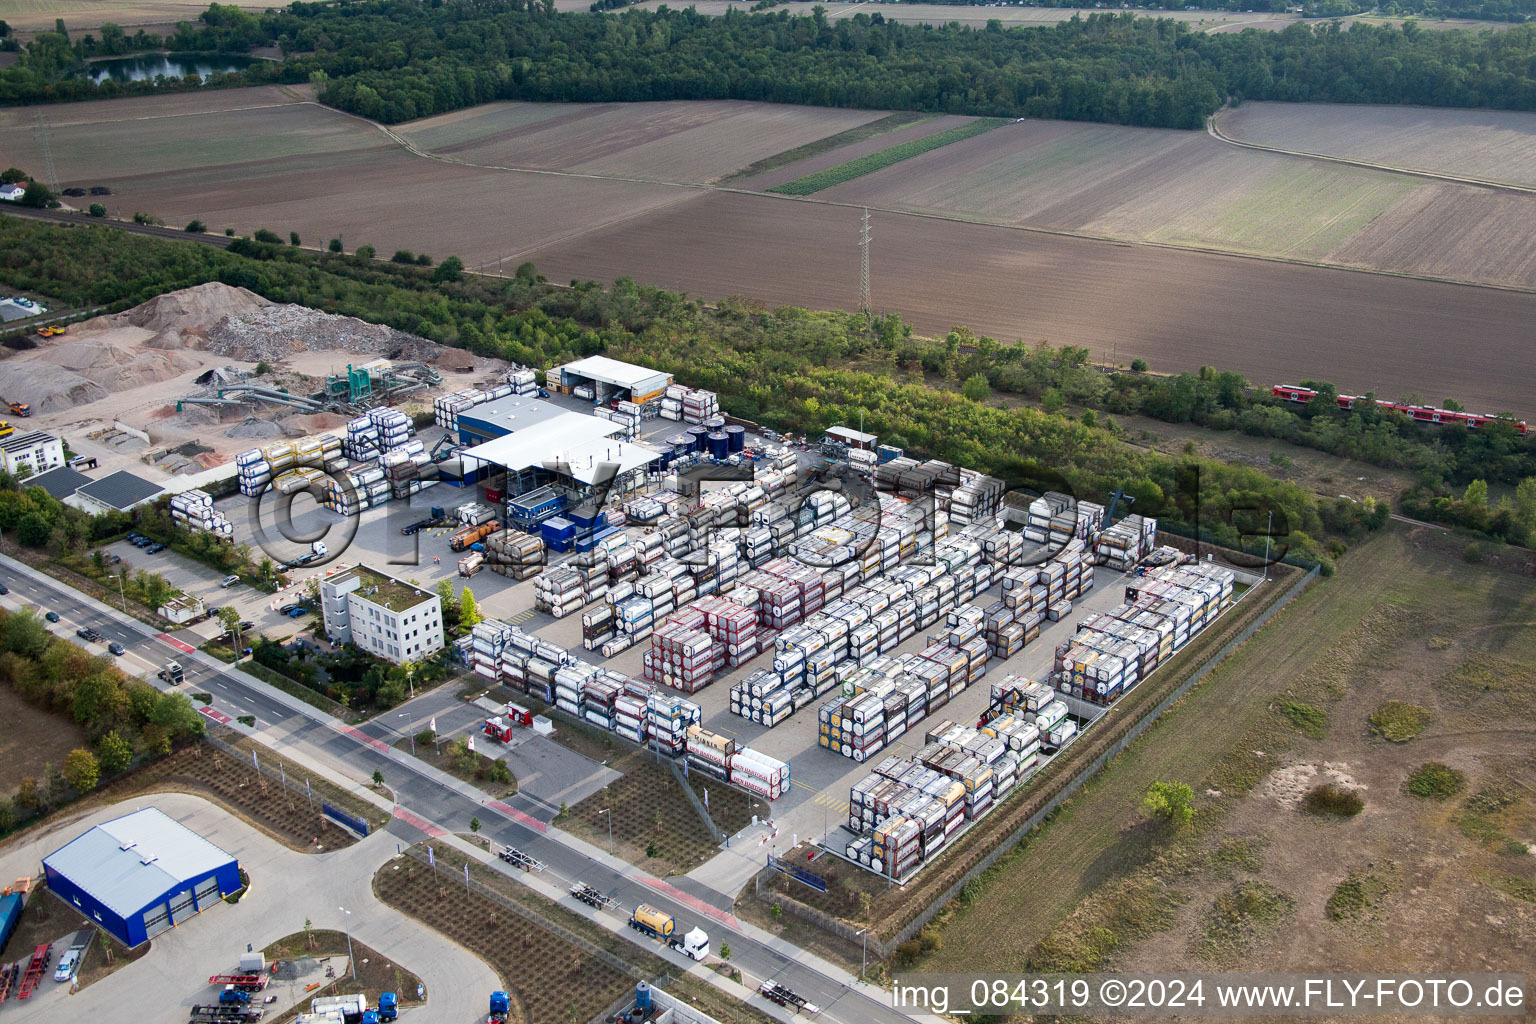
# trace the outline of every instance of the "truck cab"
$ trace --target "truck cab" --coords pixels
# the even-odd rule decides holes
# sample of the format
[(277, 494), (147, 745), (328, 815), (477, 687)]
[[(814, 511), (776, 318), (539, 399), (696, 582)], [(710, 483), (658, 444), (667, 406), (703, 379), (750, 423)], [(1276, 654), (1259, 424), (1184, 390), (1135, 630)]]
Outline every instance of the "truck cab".
[(328, 549), (326, 544), (322, 541), (316, 541), (311, 544), (311, 553), (315, 558), (322, 559), (328, 556)]
[(184, 671), (177, 661), (172, 660), (167, 662), (165, 666), (158, 674), (158, 678), (173, 686), (180, 685), (184, 682)]
[(700, 928), (695, 927), (683, 936), (681, 940), (674, 939), (670, 944), (672, 948), (688, 956), (693, 960), (702, 962), (711, 955), (710, 942), (708, 934)]
[(393, 992), (385, 992), (380, 995), (377, 1011), (378, 1015), (377, 1019), (382, 1022), (395, 1021), (398, 1017), (398, 1009), (397, 994)]
[(13, 402), (8, 403), (8, 410), (14, 415), (25, 418), (30, 416), (30, 406), (23, 402)]

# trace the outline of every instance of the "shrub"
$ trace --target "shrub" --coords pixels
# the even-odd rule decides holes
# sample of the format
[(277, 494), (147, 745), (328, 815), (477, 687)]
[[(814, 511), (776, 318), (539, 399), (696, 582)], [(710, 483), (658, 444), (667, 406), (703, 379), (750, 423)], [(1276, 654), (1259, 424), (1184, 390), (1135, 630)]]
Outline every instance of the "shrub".
[(909, 939), (898, 945), (893, 958), (898, 966), (909, 966), (915, 963), (920, 956), (922, 951), (920, 942), (916, 939)]
[(391, 258), (391, 262), (402, 264), (413, 264), (415, 261), (415, 255), (409, 250), (402, 249), (395, 252)]
[(88, 750), (77, 749), (69, 752), (65, 757), (62, 774), (72, 789), (79, 793), (84, 793), (94, 788), (100, 780), (100, 766), (95, 755)]
[(223, 230), (226, 237), (233, 237), (235, 234), (235, 230), (231, 227), (227, 227)]
[(1299, 731), (1312, 738), (1322, 738), (1326, 729), (1326, 712), (1312, 705), (1298, 701), (1284, 701), (1279, 708), (1281, 714)]
[(295, 231), (290, 231), (289, 240), (289, 244), (296, 247), (302, 245), (300, 235)]
[(962, 387), (962, 395), (972, 401), (981, 402), (990, 397), (991, 387), (985, 375), (977, 373), (971, 376), (965, 381)]
[(1136, 358), (1131, 363), (1131, 367), (1132, 371), (1139, 373), (1147, 372), (1149, 365), (1146, 359), (1140, 358)]
[(206, 224), (199, 219), (194, 219), (185, 226), (184, 231), (188, 233), (205, 233), (207, 230)]
[(328, 244), (328, 251), (334, 253), (343, 253), (343, 244), (339, 238), (331, 238)]
[(279, 235), (268, 229), (263, 228), (256, 230), (253, 236), (255, 241), (270, 244), (281, 244), (282, 240)]
[(1150, 786), (1142, 802), (1142, 810), (1148, 817), (1176, 828), (1187, 825), (1193, 816), (1192, 800), (1193, 796), (1191, 787), (1184, 783), (1159, 780)]
[(1383, 704), (1370, 715), (1369, 721), (1375, 733), (1390, 742), (1403, 743), (1419, 735), (1430, 723), (1433, 717), (1428, 709), (1416, 704), (1396, 701), (1390, 701)]
[(414, 738), (415, 742), (419, 745), (429, 745), (433, 743), (436, 737), (434, 731), (429, 728), (419, 731)]
[(104, 205), (99, 203), (91, 203), (88, 209), (88, 213), (91, 217), (102, 218), (106, 216), (106, 209)]
[(1351, 817), (1360, 813), (1365, 804), (1364, 800), (1355, 790), (1327, 783), (1315, 787), (1307, 793), (1302, 802), (1303, 809), (1317, 815), (1332, 815), (1342, 817)]
[(1412, 795), (1423, 798), (1437, 800), (1446, 800), (1465, 789), (1466, 779), (1462, 772), (1438, 762), (1427, 762), (1414, 771), (1409, 777), (1407, 783), (1407, 791)]

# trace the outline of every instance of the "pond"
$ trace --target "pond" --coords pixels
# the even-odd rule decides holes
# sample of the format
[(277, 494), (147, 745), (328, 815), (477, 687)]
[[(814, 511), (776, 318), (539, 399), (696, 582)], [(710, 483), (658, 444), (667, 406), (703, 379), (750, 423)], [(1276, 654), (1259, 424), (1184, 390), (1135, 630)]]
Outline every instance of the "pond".
[(108, 80), (120, 83), (154, 79), (158, 77), (180, 77), (193, 73), (204, 77), (221, 72), (240, 71), (254, 63), (255, 58), (233, 55), (203, 54), (153, 54), (110, 58), (89, 63), (81, 74), (98, 84)]

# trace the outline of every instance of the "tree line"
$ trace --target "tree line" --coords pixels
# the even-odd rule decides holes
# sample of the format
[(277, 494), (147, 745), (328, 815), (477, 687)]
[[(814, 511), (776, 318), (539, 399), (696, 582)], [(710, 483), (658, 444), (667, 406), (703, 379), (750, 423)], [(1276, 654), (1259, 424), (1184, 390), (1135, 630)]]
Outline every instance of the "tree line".
[[(874, 13), (832, 23), (820, 9), (804, 17), (775, 12), (708, 17), (690, 9), (625, 10), (622, 14), (554, 13), (552, 5), (500, 0), (423, 5), (400, 0), (368, 0), (340, 5), (296, 4), (258, 16), (217, 5), (164, 40), (170, 49), (236, 52), (274, 44), (290, 56), (217, 77), (213, 85), (315, 82), (322, 103), (392, 124), (496, 100), (588, 102), (723, 99), (993, 116), (1055, 118), (1196, 130), (1225, 101), (1249, 99), (1536, 109), (1536, 26), (1519, 26), (1500, 33), (1425, 32), (1405, 27), (1299, 23), (1280, 32), (1208, 34), (1171, 19), (1137, 18), (1133, 13), (1095, 14), (1046, 27), (902, 25)], [(85, 50), (58, 32), (37, 36), (19, 61), (0, 72), (0, 103), (29, 103), (196, 87), (194, 79), (97, 85), (75, 74)]]
[(44, 764), (40, 775), (8, 780), (0, 792), (0, 835), (50, 811), (71, 796), (92, 790), (104, 779), (127, 770), (136, 759), (159, 756), (203, 733), (202, 719), (185, 694), (159, 691), (146, 682), (128, 677), (106, 657), (94, 655), (75, 644), (52, 635), (43, 619), (29, 610), (14, 613), (0, 609), (0, 682), (31, 705), (70, 718), (84, 730), (89, 746), (70, 751), (60, 764)]

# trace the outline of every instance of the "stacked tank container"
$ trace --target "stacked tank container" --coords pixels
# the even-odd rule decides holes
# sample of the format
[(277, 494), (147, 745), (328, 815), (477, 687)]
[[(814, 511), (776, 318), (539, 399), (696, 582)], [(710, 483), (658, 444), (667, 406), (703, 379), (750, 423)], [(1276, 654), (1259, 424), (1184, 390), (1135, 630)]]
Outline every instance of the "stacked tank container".
[[(295, 441), (282, 441), (240, 453), (236, 458), (238, 485), (241, 493), (250, 496), (260, 495), (270, 486), (278, 486), (286, 493), (294, 493), (323, 478), (326, 463), (341, 455), (342, 440), (332, 435), (302, 437)], [(313, 470), (313, 474), (305, 472), (295, 477), (295, 472)]]
[(681, 400), (682, 421), (694, 425), (703, 425), (705, 421), (719, 414), (718, 396), (713, 392), (698, 390), (687, 390)]
[(730, 754), (727, 763), (730, 783), (772, 801), (781, 797), (789, 791), (791, 780), (789, 764), (747, 747), (740, 747)]
[(641, 423), (641, 407), (633, 402), (621, 401), (613, 408), (599, 406), (594, 409), (594, 415), (615, 424), (622, 429), (621, 439), (633, 441), (639, 436)]
[(493, 572), (518, 580), (525, 580), (539, 574), (544, 568), (547, 558), (544, 544), (539, 537), (503, 529), (485, 540), (486, 560)]
[(232, 539), (233, 528), (224, 515), (214, 508), (212, 497), (204, 491), (195, 489), (173, 495), (170, 500), (171, 515), (179, 524), (188, 529), (211, 534), (222, 539)]
[(685, 730), (685, 747), (687, 763), (691, 771), (701, 772), (725, 782), (730, 781), (730, 761), (737, 748), (734, 739), (704, 729), (697, 725), (692, 725)]
[(496, 681), (500, 676), (500, 664), (504, 651), (512, 636), (512, 627), (500, 620), (486, 619), (471, 628), (472, 668), (477, 675)]

